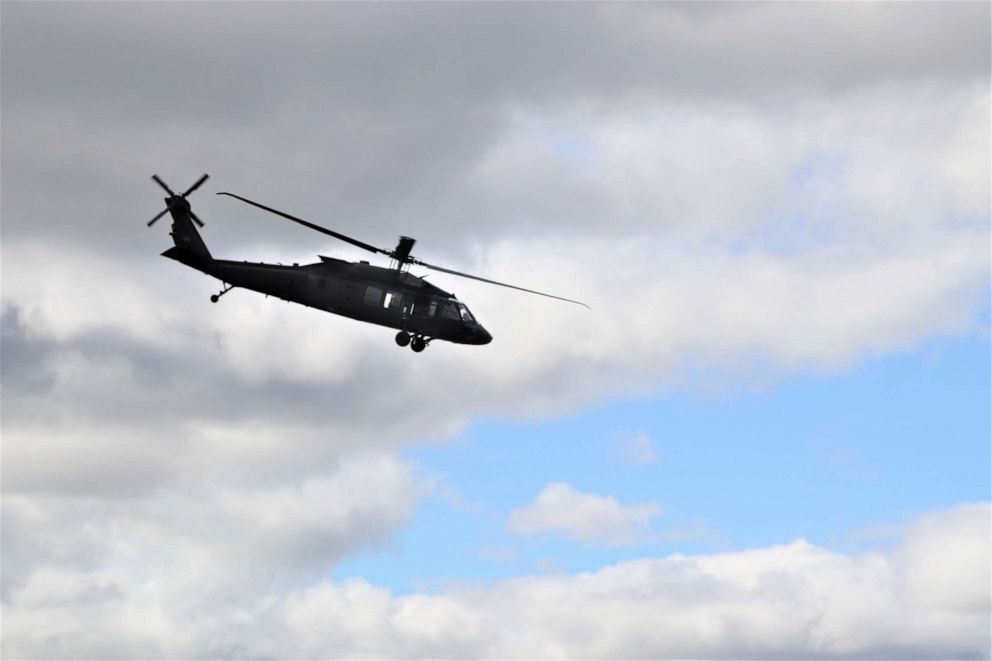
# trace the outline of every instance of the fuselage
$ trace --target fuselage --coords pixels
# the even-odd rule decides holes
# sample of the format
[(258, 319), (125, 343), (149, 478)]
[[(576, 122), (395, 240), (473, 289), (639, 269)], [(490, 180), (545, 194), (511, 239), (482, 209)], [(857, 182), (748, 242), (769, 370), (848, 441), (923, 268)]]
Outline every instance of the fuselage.
[(399, 269), (378, 267), (365, 262), (354, 263), (322, 256), (319, 263), (291, 266), (213, 259), (187, 264), (230, 285), (247, 289), (354, 319), (405, 331), (414, 335), (464, 344), (487, 344), (493, 338), (475, 319), (467, 307), (452, 295), (421, 278)]

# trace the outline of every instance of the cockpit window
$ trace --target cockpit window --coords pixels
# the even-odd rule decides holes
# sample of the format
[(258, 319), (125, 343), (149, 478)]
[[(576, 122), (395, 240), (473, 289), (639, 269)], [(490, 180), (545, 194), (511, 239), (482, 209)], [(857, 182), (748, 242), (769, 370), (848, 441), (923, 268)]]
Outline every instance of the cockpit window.
[(458, 307), (459, 312), (463, 321), (471, 323), (475, 321), (472, 315), (464, 304), (459, 304)]

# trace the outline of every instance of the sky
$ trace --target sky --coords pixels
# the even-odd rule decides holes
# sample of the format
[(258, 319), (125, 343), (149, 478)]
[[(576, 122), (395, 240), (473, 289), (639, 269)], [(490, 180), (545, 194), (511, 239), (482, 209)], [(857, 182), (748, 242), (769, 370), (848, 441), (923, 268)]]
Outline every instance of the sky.
[[(990, 6), (986, 3), (5, 3), (0, 4), (2, 524), (0, 528), (0, 654), (5, 658), (559, 658), (988, 658), (992, 647), (990, 297)], [(213, 194), (236, 192), (379, 246), (410, 234), (423, 260), (587, 302), (592, 310), (433, 272), (431, 281), (458, 294), (495, 338), (483, 348), (435, 342), (421, 355), (395, 346), (393, 332), (236, 289), (211, 305), (220, 283), (158, 255), (171, 244), (165, 223), (144, 227), (164, 205), (152, 173), (183, 190), (206, 171), (212, 178), (190, 197), (212, 254), (222, 258), (308, 263), (319, 254), (364, 260), (359, 250)]]

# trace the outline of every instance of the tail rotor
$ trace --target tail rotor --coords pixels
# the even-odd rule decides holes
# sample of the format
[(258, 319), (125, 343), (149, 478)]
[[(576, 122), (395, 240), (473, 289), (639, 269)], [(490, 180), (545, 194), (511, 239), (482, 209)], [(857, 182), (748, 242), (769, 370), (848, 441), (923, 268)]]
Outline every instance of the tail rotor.
[(203, 174), (190, 188), (180, 195), (175, 194), (164, 181), (153, 173), (152, 178), (158, 185), (164, 189), (169, 196), (166, 200), (167, 207), (148, 222), (146, 226), (150, 227), (163, 216), (177, 206), (184, 206), (187, 211), (194, 222), (203, 228), (204, 224), (190, 208), (185, 198), (197, 189), (209, 178), (208, 174)]

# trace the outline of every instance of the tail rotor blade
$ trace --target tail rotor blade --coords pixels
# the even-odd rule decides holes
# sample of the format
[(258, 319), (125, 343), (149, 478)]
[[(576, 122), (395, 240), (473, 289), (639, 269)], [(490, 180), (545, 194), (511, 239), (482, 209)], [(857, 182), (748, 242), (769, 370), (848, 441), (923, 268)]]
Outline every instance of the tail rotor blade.
[(168, 207), (162, 211), (147, 223), (147, 226), (150, 227), (169, 211)]
[(169, 197), (175, 197), (175, 194), (162, 179), (160, 179), (157, 175), (153, 174), (151, 178), (171, 196)]
[(193, 184), (186, 192), (182, 194), (182, 197), (186, 197), (200, 187), (209, 177), (209, 175), (205, 173), (202, 177)]
[(189, 213), (193, 221), (197, 223), (197, 225), (201, 227), (202, 228), (205, 224), (197, 217), (195, 213), (190, 210)]

